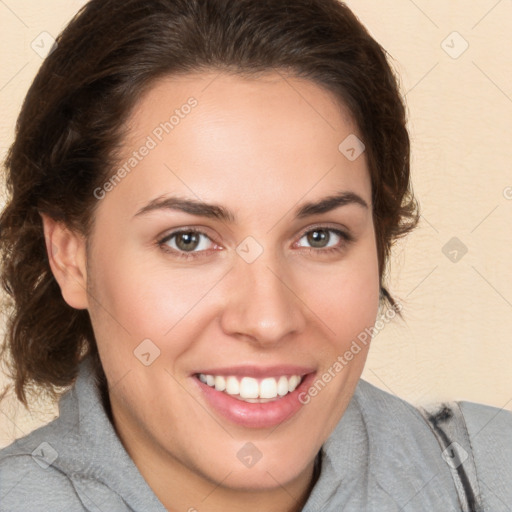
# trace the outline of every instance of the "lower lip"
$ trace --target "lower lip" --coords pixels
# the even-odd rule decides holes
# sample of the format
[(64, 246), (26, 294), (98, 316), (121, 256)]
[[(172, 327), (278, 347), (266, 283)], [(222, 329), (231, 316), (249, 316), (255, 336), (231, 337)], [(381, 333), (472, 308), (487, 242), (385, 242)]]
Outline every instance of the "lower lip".
[(312, 373), (305, 376), (302, 382), (294, 391), (275, 401), (263, 403), (248, 403), (233, 397), (224, 392), (218, 391), (199, 380), (196, 376), (192, 377), (204, 394), (205, 398), (212, 408), (230, 421), (239, 425), (250, 428), (267, 428), (275, 426), (294, 416), (304, 405), (299, 399), (299, 395), (310, 387), (315, 374)]

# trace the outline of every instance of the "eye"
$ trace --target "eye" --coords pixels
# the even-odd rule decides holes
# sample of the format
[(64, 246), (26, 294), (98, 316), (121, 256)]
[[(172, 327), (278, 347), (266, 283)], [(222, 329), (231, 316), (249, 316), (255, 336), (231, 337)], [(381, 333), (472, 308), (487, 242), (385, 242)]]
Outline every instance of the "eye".
[(183, 229), (185, 230), (175, 231), (166, 236), (162, 239), (158, 241), (158, 245), (163, 249), (183, 257), (194, 257), (195, 253), (205, 251), (209, 249), (209, 242), (213, 243), (205, 233), (192, 229)]
[[(202, 256), (211, 249), (219, 248), (210, 237), (203, 232), (196, 229), (186, 228), (171, 233), (157, 241), (157, 245), (163, 250), (179, 258), (190, 259)], [(342, 251), (348, 243), (353, 242), (353, 237), (348, 232), (324, 226), (310, 228), (310, 229), (302, 234), (295, 246), (302, 247), (307, 251), (316, 254), (325, 254)], [(303, 241), (311, 247), (304, 246), (300, 243)]]
[(351, 235), (343, 231), (336, 229), (322, 226), (320, 227), (316, 227), (305, 232), (298, 241), (299, 247), (305, 247), (300, 244), (301, 240), (310, 245), (309, 249), (313, 252), (329, 252), (343, 249), (345, 245), (353, 240)]

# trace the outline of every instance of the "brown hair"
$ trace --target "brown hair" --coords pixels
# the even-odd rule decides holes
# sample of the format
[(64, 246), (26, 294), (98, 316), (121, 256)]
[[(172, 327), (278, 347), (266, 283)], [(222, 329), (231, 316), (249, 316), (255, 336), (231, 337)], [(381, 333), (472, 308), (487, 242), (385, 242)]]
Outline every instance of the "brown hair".
[(45, 60), (27, 93), (16, 127), (16, 136), (5, 161), (8, 203), (0, 218), (1, 282), (8, 298), (7, 329), (2, 355), (9, 368), (18, 398), (26, 405), (28, 389), (46, 390), (56, 397), (57, 389), (72, 384), (80, 360), (89, 352), (99, 361), (88, 310), (75, 310), (66, 304), (49, 266), (40, 211), (88, 236), (92, 229), (97, 199), (92, 192), (107, 180), (115, 167), (115, 154), (123, 139), (125, 123), (137, 100), (157, 79), (170, 74), (216, 70), (249, 75), (279, 69), (310, 80), (330, 91), (349, 108), (364, 140), (371, 179), (382, 303), (396, 304), (382, 283), (393, 240), (414, 228), (418, 221), (418, 207), (409, 184), (409, 142), (404, 105), (384, 50), (343, 3), (333, 0), (92, 0), (77, 14), (57, 40), (58, 47)]

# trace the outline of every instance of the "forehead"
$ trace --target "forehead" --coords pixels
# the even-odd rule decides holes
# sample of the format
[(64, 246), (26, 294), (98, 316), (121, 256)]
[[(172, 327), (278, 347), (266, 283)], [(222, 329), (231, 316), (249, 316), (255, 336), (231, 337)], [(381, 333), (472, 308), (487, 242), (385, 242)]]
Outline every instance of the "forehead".
[(136, 104), (128, 123), (128, 131), (118, 163), (129, 170), (112, 196), (121, 194), (121, 188), (132, 197), (134, 210), (141, 206), (142, 201), (167, 193), (177, 192), (218, 202), (248, 204), (256, 199), (283, 201), (286, 197), (290, 202), (308, 194), (310, 199), (336, 190), (351, 190), (369, 198), (370, 183), (364, 153), (355, 160), (350, 160), (339, 148), (348, 137), (360, 137), (359, 131), (346, 107), (330, 92), (313, 82), (275, 72), (250, 78), (222, 73), (207, 73), (168, 77), (155, 83)]

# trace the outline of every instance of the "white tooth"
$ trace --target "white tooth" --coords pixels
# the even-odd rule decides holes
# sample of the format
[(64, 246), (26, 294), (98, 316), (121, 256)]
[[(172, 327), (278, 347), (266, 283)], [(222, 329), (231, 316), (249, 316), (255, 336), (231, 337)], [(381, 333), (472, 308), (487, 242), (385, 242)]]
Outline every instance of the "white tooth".
[(226, 389), (225, 391), (229, 394), (234, 395), (239, 394), (240, 390), (240, 386), (237, 378), (233, 376), (229, 376), (226, 380)]
[(213, 375), (206, 375), (206, 384), (209, 386), (213, 387), (215, 383), (215, 379)]
[(295, 390), (298, 385), (300, 381), (300, 377), (296, 375), (294, 375), (290, 377), (289, 382), (289, 391), (291, 392)]
[(277, 383), (275, 378), (266, 378), (261, 381), (260, 386), (260, 392), (259, 394), (260, 398), (275, 398), (277, 395)]
[(204, 383), (206, 383), (206, 379), (207, 380), (205, 375), (201, 373), (200, 375), (199, 373), (199, 380)]
[(289, 391), (288, 381), (287, 377), (283, 376), (282, 375), (277, 383), (277, 393), (281, 396), (285, 396)]
[(258, 398), (259, 394), (259, 389), (258, 382), (255, 378), (247, 377), (243, 377), (240, 384), (240, 388), (239, 393), (242, 398)]
[(224, 391), (226, 388), (226, 379), (223, 377), (219, 375), (218, 374), (216, 378), (215, 376), (215, 389), (218, 391)]
[(215, 389), (219, 391), (224, 391), (226, 388), (226, 381), (224, 377), (222, 376), (216, 376), (215, 379)]

